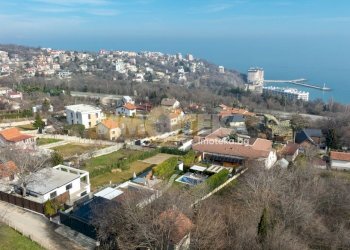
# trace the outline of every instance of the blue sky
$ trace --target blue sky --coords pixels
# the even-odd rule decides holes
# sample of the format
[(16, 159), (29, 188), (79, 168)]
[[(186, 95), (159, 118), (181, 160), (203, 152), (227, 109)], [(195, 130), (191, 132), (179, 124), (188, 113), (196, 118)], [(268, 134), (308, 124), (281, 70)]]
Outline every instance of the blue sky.
[[(139, 39), (152, 41), (159, 38), (166, 39), (188, 40), (209, 39), (217, 38), (230, 40), (247, 38), (256, 39), (269, 39), (273, 37), (290, 37), (301, 36), (318, 38), (319, 37), (325, 38), (330, 36), (349, 37), (350, 11), (350, 1), (346, 0), (222, 0), (215, 1), (211, 0), (10, 0), (0, 0), (0, 42), (9, 42), (40, 45), (52, 42), (58, 45), (61, 40), (62, 46), (73, 46), (82, 41), (94, 42), (103, 45), (103, 41), (114, 41), (120, 39), (124, 41)], [(90, 43), (87, 47), (91, 47)]]

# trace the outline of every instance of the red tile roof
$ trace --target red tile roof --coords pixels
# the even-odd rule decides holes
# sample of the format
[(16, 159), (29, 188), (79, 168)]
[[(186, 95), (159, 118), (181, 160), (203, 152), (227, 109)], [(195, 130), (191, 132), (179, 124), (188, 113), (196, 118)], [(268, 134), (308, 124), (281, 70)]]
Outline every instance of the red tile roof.
[(107, 119), (101, 122), (101, 124), (102, 124), (109, 129), (111, 129), (118, 128), (119, 126), (117, 122), (113, 120), (109, 119)]
[(281, 154), (284, 155), (294, 155), (299, 148), (299, 144), (293, 143), (289, 143), (282, 149)]
[(23, 134), (22, 134), (18, 128), (10, 128), (8, 129), (7, 129), (0, 131), (0, 136), (2, 136), (6, 141), (11, 142), (17, 142), (25, 140), (34, 137), (29, 135)]
[(221, 118), (232, 115), (237, 114), (243, 115), (246, 116), (255, 116), (255, 114), (251, 112), (248, 111), (248, 110), (236, 108), (231, 108), (227, 107), (224, 109), (219, 114), (219, 115)]
[(348, 161), (350, 161), (350, 153), (342, 152), (331, 151), (330, 154), (331, 161), (332, 160)]
[(233, 143), (227, 142), (223, 142), (222, 140), (212, 139), (206, 139), (198, 143), (193, 145), (193, 149), (200, 152), (212, 153), (222, 155), (234, 156), (249, 159), (254, 159), (265, 158), (269, 155), (272, 150), (272, 141), (267, 140), (259, 138), (250, 140), (249, 144), (240, 144), (232, 142)]
[(125, 108), (129, 110), (135, 110), (136, 108), (137, 107), (133, 104), (131, 103), (126, 103), (122, 106)]

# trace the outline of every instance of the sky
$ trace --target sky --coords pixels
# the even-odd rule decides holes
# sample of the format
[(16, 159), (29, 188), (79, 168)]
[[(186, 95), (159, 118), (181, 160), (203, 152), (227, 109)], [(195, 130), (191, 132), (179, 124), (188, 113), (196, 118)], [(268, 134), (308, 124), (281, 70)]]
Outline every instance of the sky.
[(349, 31), (350, 19), (350, 1), (346, 0), (211, 0), (10, 0), (0, 0), (0, 43), (15, 43), (39, 46), (52, 46), (70, 49), (97, 49), (101, 47), (112, 47), (117, 46), (143, 49), (160, 47), (167, 50), (167, 43), (180, 49), (187, 44), (198, 49), (202, 43), (215, 45), (217, 40), (228, 43), (234, 41), (285, 39), (329, 39), (333, 37), (340, 39), (346, 39), (350, 37)]
[(334, 98), (344, 103), (349, 103), (350, 81), (347, 74), (350, 70), (350, 0), (173, 0), (0, 0), (0, 43), (8, 43), (70, 50), (89, 51), (107, 50), (158, 51), (168, 53), (190, 53), (195, 56), (244, 73), (252, 66), (264, 67), (266, 79), (287, 79), (306, 78), (315, 83), (332, 87), (333, 91), (326, 95), (316, 92), (311, 93), (312, 98)]

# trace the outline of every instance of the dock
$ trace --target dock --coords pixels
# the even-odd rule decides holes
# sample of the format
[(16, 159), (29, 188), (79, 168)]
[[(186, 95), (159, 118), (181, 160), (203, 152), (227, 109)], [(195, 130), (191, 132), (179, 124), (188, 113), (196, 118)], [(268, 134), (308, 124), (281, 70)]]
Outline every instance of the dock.
[(307, 79), (301, 78), (302, 79), (288, 80), (264, 80), (264, 83), (288, 83), (305, 87), (316, 89), (324, 91), (331, 91), (332, 89), (328, 87), (327, 88), (325, 83), (323, 86), (324, 87), (314, 84), (310, 84), (304, 83), (308, 80)]

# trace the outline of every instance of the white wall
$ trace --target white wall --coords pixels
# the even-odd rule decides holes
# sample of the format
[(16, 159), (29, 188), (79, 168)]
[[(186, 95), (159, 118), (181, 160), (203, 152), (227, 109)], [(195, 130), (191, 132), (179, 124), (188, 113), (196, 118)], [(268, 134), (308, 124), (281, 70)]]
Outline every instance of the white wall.
[(348, 161), (332, 160), (331, 163), (331, 168), (333, 169), (346, 170), (350, 170), (350, 162)]
[(56, 197), (66, 192), (66, 186), (72, 183), (72, 187), (69, 191), (69, 194), (71, 194), (80, 190), (80, 178), (78, 178), (74, 180), (73, 181), (68, 183), (63, 186), (51, 191), (52, 192), (46, 193), (48, 194), (43, 195), (43, 201), (46, 201), (50, 199), (50, 193), (54, 192), (55, 191), (57, 192), (57, 196)]
[(265, 161), (265, 166), (268, 170), (269, 169), (274, 165), (277, 160), (277, 156), (275, 151), (270, 151), (269, 155), (268, 156)]

